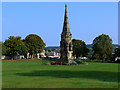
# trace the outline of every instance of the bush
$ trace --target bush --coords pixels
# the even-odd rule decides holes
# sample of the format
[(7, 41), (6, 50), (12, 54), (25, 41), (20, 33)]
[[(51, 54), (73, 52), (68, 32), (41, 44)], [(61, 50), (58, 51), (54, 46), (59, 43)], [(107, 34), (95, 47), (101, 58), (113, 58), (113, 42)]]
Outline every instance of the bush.
[(69, 65), (69, 63), (61, 61), (51, 61), (51, 65)]
[(88, 65), (88, 63), (86, 62), (83, 63), (86, 65)]
[(111, 60), (105, 60), (106, 63), (111, 63)]
[(51, 65), (57, 65), (57, 61), (51, 61)]
[(77, 60), (76, 62), (79, 64), (84, 64), (84, 61), (82, 60)]
[(70, 64), (66, 62), (62, 62), (62, 65), (68, 65)]
[(113, 61), (109, 60), (100, 60), (96, 59), (94, 60), (90, 60), (90, 62), (100, 62), (101, 63), (102, 62), (107, 63), (111, 63)]
[(45, 63), (45, 65), (52, 65), (50, 64), (52, 63), (49, 62)]
[(72, 65), (76, 65), (76, 63), (74, 62), (72, 62)]
[(102, 62), (102, 60), (94, 59), (96, 60), (89, 60), (92, 62)]
[(84, 60), (77, 60), (77, 62), (76, 60), (77, 64), (87, 64), (89, 63), (82, 61)]

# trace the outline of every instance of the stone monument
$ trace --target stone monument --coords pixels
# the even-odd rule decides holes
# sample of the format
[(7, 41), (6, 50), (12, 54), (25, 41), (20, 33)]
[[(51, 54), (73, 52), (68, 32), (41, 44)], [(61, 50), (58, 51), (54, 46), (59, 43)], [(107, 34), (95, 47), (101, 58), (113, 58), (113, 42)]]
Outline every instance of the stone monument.
[(62, 61), (69, 62), (67, 63), (73, 62), (72, 57), (72, 52), (73, 54), (72, 47), (72, 39), (71, 41), (72, 35), (70, 31), (68, 19), (67, 12), (67, 6), (65, 3), (65, 13), (64, 20), (63, 29), (61, 35), (60, 48), (60, 58)]

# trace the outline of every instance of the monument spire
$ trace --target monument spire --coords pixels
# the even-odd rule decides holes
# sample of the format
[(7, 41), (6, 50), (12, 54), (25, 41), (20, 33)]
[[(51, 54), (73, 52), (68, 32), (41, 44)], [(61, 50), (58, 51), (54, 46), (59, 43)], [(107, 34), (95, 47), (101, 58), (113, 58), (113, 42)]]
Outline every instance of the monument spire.
[(72, 58), (72, 51), (73, 53), (72, 48), (72, 42), (71, 37), (72, 39), (72, 34), (70, 32), (68, 20), (67, 11), (67, 6), (65, 3), (65, 10), (64, 21), (63, 28), (61, 36), (60, 47), (60, 55), (61, 53), (60, 59), (64, 61), (69, 62)]
[(67, 14), (67, 4), (65, 4), (65, 19), (67, 17), (68, 19)]
[(65, 32), (70, 32), (68, 19), (67, 12), (67, 4), (65, 4), (65, 11), (64, 20), (63, 31), (65, 30)]

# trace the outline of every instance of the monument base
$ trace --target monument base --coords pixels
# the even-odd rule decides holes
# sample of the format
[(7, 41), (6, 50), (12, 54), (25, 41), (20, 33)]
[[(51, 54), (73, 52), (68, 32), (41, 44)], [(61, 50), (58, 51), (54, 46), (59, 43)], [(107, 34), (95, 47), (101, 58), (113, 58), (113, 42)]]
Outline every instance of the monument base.
[(68, 62), (71, 66), (74, 62), (75, 65), (78, 65), (77, 62), (72, 59), (69, 59)]
[(77, 65), (78, 65), (76, 61), (75, 62), (72, 58), (67, 60), (60, 59), (60, 61), (65, 62), (70, 64), (68, 65), (74, 65), (72, 64)]

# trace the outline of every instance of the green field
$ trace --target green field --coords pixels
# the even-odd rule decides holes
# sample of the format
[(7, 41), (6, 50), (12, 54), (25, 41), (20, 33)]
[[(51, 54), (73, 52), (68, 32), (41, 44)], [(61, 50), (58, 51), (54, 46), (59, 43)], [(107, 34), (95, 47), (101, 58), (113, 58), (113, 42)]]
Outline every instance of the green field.
[(70, 65), (72, 66), (66, 65), (43, 65), (42, 66), (41, 61), (3, 61), (2, 64), (3, 68), (2, 77), (2, 87), (5, 88), (117, 88), (118, 86), (118, 64), (116, 63), (89, 63), (89, 65)]

